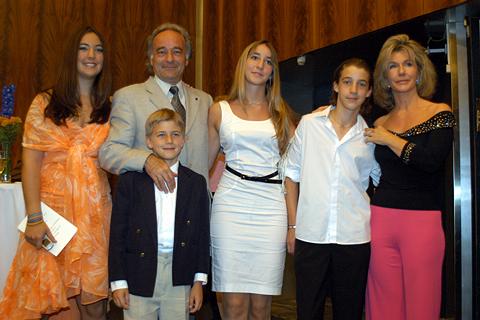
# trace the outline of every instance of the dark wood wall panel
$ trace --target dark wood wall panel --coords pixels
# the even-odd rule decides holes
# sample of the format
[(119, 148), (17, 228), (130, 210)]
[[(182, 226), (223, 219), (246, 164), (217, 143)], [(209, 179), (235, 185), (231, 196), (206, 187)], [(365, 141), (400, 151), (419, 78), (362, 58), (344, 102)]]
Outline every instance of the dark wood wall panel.
[[(16, 96), (16, 106), (30, 104), (29, 98), (24, 92), (31, 92), (38, 84), (39, 75), (41, 68), (38, 57), (41, 51), (39, 43), (39, 38), (35, 36), (40, 28), (41, 7), (41, 3), (37, 1), (21, 0), (17, 1), (9, 1), (8, 6), (8, 10), (7, 23), (5, 31), (6, 35), (6, 51), (1, 62), (6, 64), (2, 69), (6, 70), (4, 78), (5, 83), (15, 83), (17, 87)], [(26, 112), (22, 108), (17, 107), (16, 113), (23, 117)]]
[[(82, 24), (82, 19), (83, 3), (71, 1), (70, 2), (46, 1), (37, 1), (41, 6), (39, 27), (35, 30), (31, 30), (31, 36), (38, 40), (39, 46), (39, 51), (36, 57), (37, 63), (36, 71), (38, 80), (30, 91), (34, 94), (38, 91), (51, 87), (55, 81), (62, 59), (61, 54), (65, 44), (65, 40), (72, 31), (78, 29)], [(23, 103), (18, 102), (17, 107), (24, 106), (28, 107), (29, 101), (27, 100)], [(31, 68), (26, 70), (31, 72)], [(23, 108), (24, 112), (28, 111)]]
[[(346, 28), (345, 32), (341, 38), (345, 39), (349, 38), (349, 35), (356, 36), (374, 30), (381, 28), (381, 26), (385, 25), (385, 15), (381, 13), (384, 9), (383, 4), (377, 1), (365, 0), (361, 0), (357, 1), (349, 1), (352, 2), (348, 5), (348, 9), (345, 13), (345, 16), (350, 23), (345, 24)], [(346, 7), (346, 1), (344, 1), (345, 5)]]
[(203, 62), (203, 89), (215, 96), (226, 94), (231, 84), (236, 61), (244, 47), (254, 40), (266, 38), (272, 42), (277, 50), (281, 60), (295, 56), (390, 25), (441, 9), (465, 2), (460, 0), (334, 0), (261, 0), (257, 1), (235, 0), (203, 0), (204, 8), (203, 45), (204, 49)]
[[(0, 63), (1, 77), (2, 83), (15, 83), (17, 86), (16, 101), (16, 105), (22, 105), (27, 103), (28, 97), (22, 93), (32, 90), (38, 83), (40, 71), (38, 64), (38, 57), (40, 52), (39, 39), (33, 36), (35, 30), (39, 29), (41, 22), (41, 3), (24, 0), (20, 0), (2, 4), (6, 10), (2, 24), (1, 22), (3, 36), (1, 41), (4, 46), (0, 54), (1, 61), (8, 61), (8, 63)], [(12, 148), (14, 165), (19, 158), (20, 152), (20, 144), (16, 143)], [(25, 112), (17, 107), (15, 114), (24, 117)]]
[[(196, 0), (1, 0), (0, 6), (0, 86), (9, 83), (17, 84), (16, 103), (16, 114), (24, 118), (30, 103), (36, 93), (52, 85), (55, 79), (65, 41), (72, 31), (81, 25), (92, 24), (106, 37), (111, 60), (114, 89), (145, 80), (146, 37), (158, 25), (169, 20), (185, 26), (192, 36), (193, 48), (195, 48)], [(233, 73), (238, 57), (245, 46), (254, 40), (265, 38), (271, 40), (277, 49), (281, 60), (341, 41), (397, 22), (464, 2), (459, 0), (335, 0), (203, 0), (204, 21), (203, 30), (203, 89), (215, 96), (227, 93), (233, 77)], [(195, 74), (195, 64), (200, 62), (193, 59), (186, 70), (185, 79), (187, 83), (194, 84)]]
[[(336, 27), (336, 22), (345, 12), (345, 0), (335, 1), (326, 0), (308, 1), (275, 0), (255, 1), (219, 1), (204, 1), (203, 60), (203, 88), (214, 96), (226, 94), (232, 81), (234, 69), (239, 56), (245, 47), (251, 42), (261, 39), (267, 39), (273, 42), (279, 54), (280, 59), (310, 51), (316, 44), (325, 45), (334, 41), (332, 29)], [(334, 16), (338, 19), (330, 19)], [(329, 20), (329, 24), (324, 23)]]
[[(146, 38), (157, 25), (169, 21), (185, 26), (195, 41), (196, 11), (194, 0), (36, 0), (0, 0), (0, 89), (3, 85), (12, 83), (16, 84), (15, 105), (15, 114), (24, 119), (33, 98), (37, 93), (52, 86), (56, 78), (66, 40), (74, 30), (84, 25), (94, 25), (106, 38), (111, 64), (114, 90), (133, 83), (145, 81), (146, 77), (145, 67), (146, 55)], [(194, 85), (195, 73), (194, 62), (193, 61), (185, 73), (185, 80)], [(18, 143), (13, 150), (15, 159), (19, 159), (20, 147)]]
[[(318, 1), (308, 1), (316, 12), (316, 13), (311, 20), (306, 38), (309, 38), (308, 45), (301, 47), (301, 51), (297, 50), (293, 55), (299, 55), (312, 50), (312, 48), (319, 48), (338, 41), (339, 36), (344, 37), (348, 32), (348, 27), (349, 23), (345, 23), (345, 16), (347, 12), (347, 0), (330, 1), (326, 0)], [(286, 59), (293, 54), (286, 52), (281, 54), (282, 59)], [(315, 36), (311, 38), (307, 35), (309, 35), (310, 34)]]
[(422, 15), (423, 13), (423, 1), (419, 1), (391, 0), (383, 1), (382, 5), (383, 9), (380, 13), (381, 14), (383, 13), (385, 18), (384, 25), (391, 25), (410, 18)]
[(424, 4), (423, 8), (424, 12), (432, 12), (438, 10), (456, 5), (463, 2), (467, 2), (468, 1), (448, 0), (423, 0), (423, 4)]
[[(196, 24), (196, 9), (195, 0), (170, 0), (166, 1), (162, 0), (131, 0), (135, 2), (143, 2), (144, 11), (146, 10), (151, 12), (145, 12), (143, 13), (150, 16), (149, 26), (152, 26), (147, 35), (151, 33), (155, 27), (165, 22), (174, 22), (186, 28), (190, 34), (192, 43), (192, 49), (195, 50)], [(184, 81), (193, 86), (195, 85), (195, 60), (193, 57), (185, 71), (184, 77)], [(146, 59), (145, 51), (146, 47), (144, 45), (144, 55)], [(193, 55), (196, 54), (194, 50)]]
[(8, 47), (7, 43), (8, 21), (8, 15), (9, 7), (8, 2), (4, 1), (0, 1), (0, 57), (0, 83), (4, 83), (6, 76), (6, 64), (1, 62), (7, 60), (6, 54), (7, 56), (7, 47)]
[(111, 51), (113, 74), (113, 81), (115, 89), (121, 87), (123, 83), (130, 84), (143, 81), (146, 77), (145, 71), (146, 51), (146, 38), (156, 26), (151, 23), (152, 19), (150, 15), (153, 8), (146, 8), (142, 6), (140, 1), (133, 1), (122, 1), (114, 5), (112, 14), (111, 23), (112, 34), (111, 43)]
[[(15, 114), (24, 119), (29, 106), (35, 94), (44, 89), (51, 87), (55, 80), (62, 57), (63, 46), (72, 32), (83, 25), (93, 25), (105, 36), (110, 57), (114, 89), (145, 80), (146, 38), (156, 26), (168, 21), (178, 23), (186, 27), (192, 36), (192, 41), (195, 42), (195, 31), (196, 11), (195, 0), (35, 0), (0, 0), (0, 68), (0, 86), (13, 83), (17, 86), (16, 97)], [(194, 61), (192, 61), (185, 75), (186, 81), (193, 85), (195, 77)]]
[(107, 18), (112, 16), (113, 7), (116, 1), (106, 0), (84, 0), (84, 10), (83, 19), (86, 24), (94, 26), (102, 33), (109, 43), (112, 31), (110, 27), (111, 27), (111, 19)]

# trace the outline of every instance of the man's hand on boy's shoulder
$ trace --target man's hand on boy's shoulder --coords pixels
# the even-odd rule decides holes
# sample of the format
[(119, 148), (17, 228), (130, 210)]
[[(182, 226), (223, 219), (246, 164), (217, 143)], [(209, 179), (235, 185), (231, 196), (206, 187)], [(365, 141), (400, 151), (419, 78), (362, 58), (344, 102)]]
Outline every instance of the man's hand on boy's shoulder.
[(203, 293), (202, 282), (198, 281), (195, 281), (195, 282), (191, 289), (189, 300), (189, 311), (190, 313), (194, 313), (198, 311), (201, 307), (203, 302)]
[(163, 160), (159, 158), (153, 154), (152, 154), (147, 157), (144, 167), (147, 174), (151, 177), (158, 189), (166, 193), (172, 193), (176, 187), (175, 180), (176, 174), (172, 172), (169, 165)]
[(118, 307), (124, 309), (128, 309), (129, 307), (129, 293), (128, 288), (123, 288), (125, 289), (118, 289), (114, 291), (113, 292), (112, 294), (114, 302)]

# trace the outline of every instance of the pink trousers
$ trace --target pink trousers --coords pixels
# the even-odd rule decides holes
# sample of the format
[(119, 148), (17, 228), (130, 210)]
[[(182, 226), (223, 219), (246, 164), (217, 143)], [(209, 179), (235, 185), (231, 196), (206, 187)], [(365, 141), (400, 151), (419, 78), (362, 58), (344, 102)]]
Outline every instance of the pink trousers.
[(445, 239), (441, 219), (441, 211), (427, 211), (395, 209), (371, 206), (371, 253), (366, 296), (366, 320), (438, 320), (440, 316), (442, 266), (444, 255)]

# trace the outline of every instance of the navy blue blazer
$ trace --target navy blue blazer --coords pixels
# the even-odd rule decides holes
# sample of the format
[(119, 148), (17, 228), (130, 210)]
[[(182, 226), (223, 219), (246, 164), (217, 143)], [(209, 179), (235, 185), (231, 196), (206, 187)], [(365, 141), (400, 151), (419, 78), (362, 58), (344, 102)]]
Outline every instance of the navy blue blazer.
[[(118, 183), (113, 201), (110, 235), (109, 254), (109, 281), (127, 280), (130, 293), (138, 296), (149, 297), (153, 296), (157, 270), (158, 241), (154, 181), (144, 172), (127, 172), (119, 177)], [(195, 273), (209, 273), (209, 243), (210, 239), (209, 224), (209, 215), (210, 201), (205, 179), (203, 176), (179, 164), (174, 233), (174, 242), (172, 268), (173, 285), (192, 285)]]

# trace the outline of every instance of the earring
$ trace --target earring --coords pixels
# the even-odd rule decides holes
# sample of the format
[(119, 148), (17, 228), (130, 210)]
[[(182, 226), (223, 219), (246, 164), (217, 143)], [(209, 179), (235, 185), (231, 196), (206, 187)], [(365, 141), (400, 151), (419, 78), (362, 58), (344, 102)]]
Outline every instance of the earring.
[(416, 85), (419, 85), (420, 82), (418, 78), (416, 80)]

